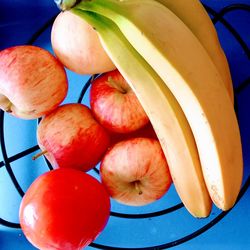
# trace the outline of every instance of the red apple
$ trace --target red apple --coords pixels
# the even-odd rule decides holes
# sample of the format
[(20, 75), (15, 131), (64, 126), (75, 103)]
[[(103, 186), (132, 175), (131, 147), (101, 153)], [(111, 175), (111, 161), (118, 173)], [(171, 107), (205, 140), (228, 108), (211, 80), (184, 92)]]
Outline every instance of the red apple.
[(135, 94), (118, 70), (114, 70), (103, 74), (99, 77), (94, 80), (91, 86), (90, 91), (90, 105), (93, 112), (97, 120), (106, 128), (110, 131), (118, 133), (128, 133), (139, 129), (146, 125), (149, 121), (148, 117), (144, 111), (142, 107)]
[(78, 104), (65, 104), (60, 106), (49, 114), (43, 117), (37, 129), (37, 135), (38, 143), (43, 152), (54, 168), (73, 168), (87, 171), (94, 167), (99, 162), (109, 146), (110, 138), (108, 133), (94, 118), (89, 108), (82, 104)]
[(158, 140), (157, 136), (153, 128), (151, 123), (150, 122), (143, 127), (135, 131), (128, 133), (110, 133), (111, 142), (110, 145), (113, 145), (121, 141), (122, 141), (138, 137), (142, 137), (155, 139)]
[(146, 205), (155, 201), (162, 197), (168, 190), (172, 182), (167, 162), (160, 145), (158, 141), (154, 139), (138, 137), (133, 139), (122, 141), (114, 145), (105, 155), (101, 163), (100, 170), (101, 181), (108, 191), (111, 197), (121, 203), (134, 206)]
[(23, 46), (16, 46), (5, 49), (0, 52), (0, 108), (8, 112), (17, 117), (25, 119), (34, 119), (40, 117), (54, 109), (63, 101), (66, 96), (68, 88), (67, 76), (63, 65), (51, 54), (47, 50), (34, 46), (25, 45)]
[(81, 249), (91, 243), (102, 232), (108, 221), (110, 213), (110, 197), (102, 184), (93, 177), (84, 172), (72, 169), (57, 169), (45, 173), (37, 178), (28, 189), (21, 202), (19, 213), (21, 227), (25, 235), (30, 242), (39, 249), (48, 250), (70, 250)]

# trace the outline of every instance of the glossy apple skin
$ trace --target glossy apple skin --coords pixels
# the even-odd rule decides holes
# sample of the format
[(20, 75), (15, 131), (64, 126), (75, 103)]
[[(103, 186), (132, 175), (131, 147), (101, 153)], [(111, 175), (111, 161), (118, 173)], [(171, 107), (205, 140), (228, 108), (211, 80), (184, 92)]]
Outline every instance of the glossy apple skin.
[(97, 74), (113, 70), (116, 68), (102, 46), (97, 33), (94, 28), (81, 18), (70, 11), (64, 11), (59, 13), (54, 22), (52, 27), (51, 34), (51, 42), (53, 50), (58, 58), (68, 69), (79, 74)]
[(37, 137), (38, 143), (43, 152), (44, 150), (48, 151), (45, 155), (54, 168), (73, 168), (85, 171), (92, 169), (101, 159), (108, 148), (110, 143), (110, 135), (94, 118), (90, 110), (87, 106), (82, 104), (73, 103), (71, 104), (65, 104), (60, 106), (52, 112), (44, 117), (43, 118), (40, 123), (37, 130)]
[(101, 180), (112, 198), (121, 203), (133, 206), (140, 206), (149, 204), (161, 198), (168, 190), (171, 185), (172, 181), (167, 162), (160, 145), (158, 141), (154, 139), (138, 137), (138, 138), (129, 139), (115, 144), (106, 154), (101, 163), (100, 170)]
[[(51, 54), (46, 50), (36, 46), (25, 45), (21, 45), (8, 48), (0, 52), (0, 94), (8, 98), (11, 103), (11, 105), (8, 112), (17, 117), (25, 119), (34, 119), (40, 117), (54, 109), (63, 101), (67, 94), (68, 88), (68, 82), (65, 70), (62, 64)], [(0, 104), (0, 108), (5, 109), (5, 107)]]
[(27, 238), (35, 247), (45, 250), (73, 250), (80, 249), (90, 244), (102, 232), (108, 221), (110, 213), (110, 199), (103, 185), (93, 177), (81, 171), (70, 169), (57, 169), (45, 173), (37, 178), (31, 185), (27, 191), (21, 202), (19, 213), (20, 222), (23, 232)]
[(115, 71), (108, 72), (95, 79), (92, 83), (90, 90), (90, 105), (96, 119), (106, 128), (111, 132), (122, 133), (127, 133), (135, 131), (141, 128), (147, 124), (149, 120), (146, 114), (132, 89), (130, 87), (118, 70), (113, 70)]
[(111, 142), (110, 143), (111, 146), (117, 143), (125, 140), (132, 139), (138, 137), (150, 138), (158, 140), (157, 136), (155, 132), (151, 123), (150, 122), (143, 127), (142, 128), (132, 132), (128, 133), (110, 133)]

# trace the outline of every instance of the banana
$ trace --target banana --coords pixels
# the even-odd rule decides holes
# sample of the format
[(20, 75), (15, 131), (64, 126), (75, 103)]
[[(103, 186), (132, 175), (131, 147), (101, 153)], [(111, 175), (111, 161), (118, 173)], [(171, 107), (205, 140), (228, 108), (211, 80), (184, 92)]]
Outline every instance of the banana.
[[(131, 44), (142, 56), (162, 79), (168, 87), (179, 103), (188, 121), (194, 136), (198, 150), (205, 182), (211, 198), (215, 205), (222, 210), (228, 210), (234, 206), (240, 190), (243, 174), (243, 165), (241, 141), (239, 127), (232, 103), (219, 73), (207, 52), (196, 37), (184, 23), (172, 12), (167, 8), (158, 2), (153, 0), (134, 0), (129, 1), (107, 0), (90, 0), (80, 2), (76, 7), (83, 10), (95, 12), (106, 17), (111, 19), (119, 28)], [(152, 100), (146, 100), (152, 105)]]
[(168, 8), (180, 18), (190, 29), (198, 39), (207, 51), (213, 62), (221, 75), (224, 84), (227, 89), (231, 99), (234, 104), (234, 93), (230, 70), (228, 62), (225, 54), (221, 46), (220, 42), (218, 38), (217, 32), (208, 14), (203, 6), (199, 0), (156, 0)]
[(174, 185), (184, 205), (191, 214), (196, 217), (206, 217), (210, 214), (212, 203), (203, 178), (199, 157), (195, 141), (190, 127), (183, 112), (175, 98), (162, 80), (143, 58), (137, 52), (126, 39), (115, 24), (108, 19), (97, 14), (83, 11), (77, 8), (70, 10), (90, 23), (98, 33), (104, 48), (107, 52), (117, 68), (128, 82), (136, 94), (149, 118), (158, 137), (169, 165)]

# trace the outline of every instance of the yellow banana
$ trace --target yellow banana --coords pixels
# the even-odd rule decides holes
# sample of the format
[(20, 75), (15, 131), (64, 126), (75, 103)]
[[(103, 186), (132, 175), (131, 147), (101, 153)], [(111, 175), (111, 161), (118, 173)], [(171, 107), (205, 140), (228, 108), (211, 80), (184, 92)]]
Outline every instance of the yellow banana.
[(104, 48), (107, 52), (114, 63), (135, 92), (145, 111), (147, 113), (162, 146), (165, 155), (169, 165), (173, 181), (183, 203), (189, 212), (196, 217), (206, 217), (210, 214), (212, 203), (207, 190), (202, 173), (196, 145), (192, 132), (184, 114), (178, 103), (163, 81), (129, 43), (114, 23), (108, 19), (94, 13), (86, 12), (80, 9), (74, 8), (73, 12), (83, 18), (92, 25), (99, 35)]
[(180, 18), (190, 29), (198, 39), (207, 51), (212, 60), (217, 68), (227, 89), (231, 99), (234, 103), (234, 94), (233, 87), (229, 65), (227, 59), (219, 41), (218, 37), (217, 32), (208, 14), (203, 6), (199, 0), (156, 0), (168, 8)]
[[(197, 38), (185, 24), (172, 12), (167, 8), (158, 2), (153, 0), (137, 0), (131, 1), (105, 0), (89, 0), (78, 3), (77, 8), (98, 13), (109, 18), (116, 23), (119, 28), (131, 44), (151, 66), (163, 80), (178, 101), (190, 125), (197, 145), (203, 173), (208, 190), (211, 198), (217, 207), (223, 210), (228, 210), (234, 205), (241, 187), (243, 172), (243, 165), (241, 141), (238, 124), (231, 100), (227, 92), (220, 74), (206, 51)], [(151, 105), (153, 101), (148, 99), (148, 101)]]

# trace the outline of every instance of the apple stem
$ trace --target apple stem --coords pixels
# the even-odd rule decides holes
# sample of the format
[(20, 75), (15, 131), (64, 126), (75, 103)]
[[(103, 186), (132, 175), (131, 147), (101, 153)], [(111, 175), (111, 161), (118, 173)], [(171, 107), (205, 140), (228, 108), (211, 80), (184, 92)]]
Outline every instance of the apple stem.
[(90, 83), (91, 82), (92, 83), (95, 79), (95, 75), (93, 74), (91, 77)]
[(139, 183), (139, 181), (135, 181), (134, 184), (135, 184), (135, 188), (138, 192), (139, 195), (142, 195), (143, 192), (142, 191), (140, 188)]
[(32, 157), (32, 160), (35, 160), (41, 156), (45, 155), (45, 154), (49, 151), (46, 150), (42, 151), (38, 153)]
[(1, 94), (0, 95), (0, 108), (4, 111), (10, 113), (12, 112), (11, 108), (12, 104), (11, 102), (5, 95)]
[(108, 80), (109, 84), (120, 92), (124, 94), (128, 93), (127, 92), (127, 90), (123, 88), (118, 84), (116, 84), (114, 79), (110, 76), (109, 75)]

